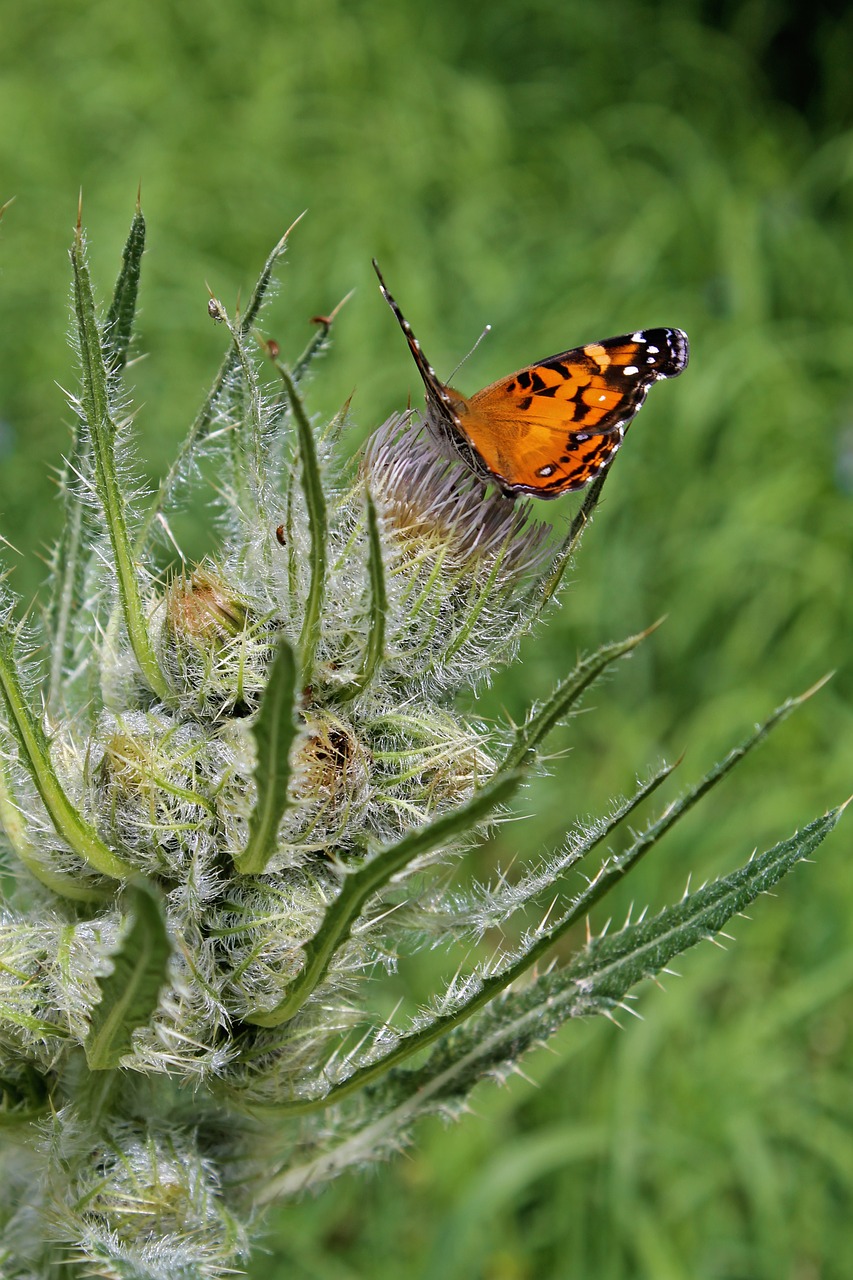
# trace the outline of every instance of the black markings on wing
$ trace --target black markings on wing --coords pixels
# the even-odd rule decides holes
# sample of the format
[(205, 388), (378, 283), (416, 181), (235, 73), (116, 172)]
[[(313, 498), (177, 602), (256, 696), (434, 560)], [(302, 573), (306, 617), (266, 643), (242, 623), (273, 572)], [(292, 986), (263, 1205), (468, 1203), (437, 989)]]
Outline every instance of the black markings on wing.
[(555, 498), (564, 493), (582, 488), (609, 466), (623, 441), (624, 431), (585, 436), (568, 436), (566, 451), (558, 460), (540, 467), (536, 473), (538, 480), (542, 482), (534, 486), (517, 485), (512, 487), (515, 493), (528, 492), (543, 498)]

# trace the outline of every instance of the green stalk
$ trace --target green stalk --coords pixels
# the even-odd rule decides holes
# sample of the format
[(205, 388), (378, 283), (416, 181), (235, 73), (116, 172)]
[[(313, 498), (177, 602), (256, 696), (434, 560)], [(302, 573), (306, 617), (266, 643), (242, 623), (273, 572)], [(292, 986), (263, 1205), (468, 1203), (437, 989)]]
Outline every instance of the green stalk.
[(537, 617), (555, 594), (570, 563), (582, 535), (598, 503), (605, 482), (609, 473), (609, 466), (596, 478), (590, 487), (579, 510), (573, 520), (567, 535), (551, 566), (550, 571), (539, 589), (541, 593), (536, 612)]

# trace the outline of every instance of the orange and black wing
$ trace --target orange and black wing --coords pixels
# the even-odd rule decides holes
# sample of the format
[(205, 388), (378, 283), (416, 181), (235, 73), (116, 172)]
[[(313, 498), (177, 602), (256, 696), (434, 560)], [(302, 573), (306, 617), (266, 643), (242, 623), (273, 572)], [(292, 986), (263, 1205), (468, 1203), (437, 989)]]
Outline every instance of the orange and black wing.
[(553, 356), (486, 387), (461, 405), (455, 400), (459, 428), (488, 470), (506, 492), (552, 497), (584, 486), (608, 465), (621, 443), (628, 425), (641, 406), (653, 382), (679, 375), (686, 366), (689, 354), (687, 336), (681, 330), (660, 328), (609, 339)]

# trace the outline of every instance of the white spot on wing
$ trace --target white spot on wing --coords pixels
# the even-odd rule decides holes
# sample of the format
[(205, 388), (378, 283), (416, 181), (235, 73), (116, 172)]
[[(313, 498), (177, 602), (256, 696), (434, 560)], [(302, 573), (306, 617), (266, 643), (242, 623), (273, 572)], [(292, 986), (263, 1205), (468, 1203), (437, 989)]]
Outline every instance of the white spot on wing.
[(623, 371), (626, 376), (636, 375), (639, 371), (638, 366), (630, 365), (625, 367)]

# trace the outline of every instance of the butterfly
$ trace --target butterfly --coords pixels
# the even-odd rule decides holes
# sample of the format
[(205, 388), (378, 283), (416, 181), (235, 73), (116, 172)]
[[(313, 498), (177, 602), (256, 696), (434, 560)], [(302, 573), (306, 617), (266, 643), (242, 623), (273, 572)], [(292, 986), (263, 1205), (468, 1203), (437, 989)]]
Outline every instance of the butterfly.
[(653, 328), (596, 342), (549, 357), (501, 379), (468, 398), (439, 380), (373, 260), (382, 294), (398, 320), (425, 386), (428, 421), (448, 438), (473, 469), (485, 479), (494, 481), (508, 498), (522, 493), (550, 499), (585, 486), (608, 467), (622, 442), (627, 429), (654, 382), (679, 375), (689, 362), (688, 336), (679, 329)]

